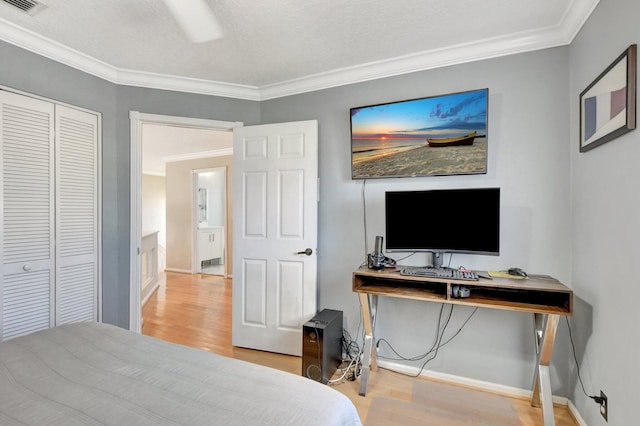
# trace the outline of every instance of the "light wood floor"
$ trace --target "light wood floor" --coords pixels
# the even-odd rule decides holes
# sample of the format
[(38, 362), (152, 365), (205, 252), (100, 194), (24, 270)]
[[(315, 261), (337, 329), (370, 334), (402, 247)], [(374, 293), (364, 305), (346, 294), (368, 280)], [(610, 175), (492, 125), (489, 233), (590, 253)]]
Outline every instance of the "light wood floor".
[[(156, 337), (168, 341), (279, 369), (300, 375), (302, 358), (234, 347), (231, 344), (231, 280), (209, 275), (192, 275), (166, 272), (166, 284), (160, 286), (143, 308), (143, 334)], [(364, 424), (372, 402), (377, 397), (411, 402), (413, 383), (417, 380), (427, 380), (413, 378), (381, 369), (371, 374), (366, 398), (358, 395), (358, 382), (346, 382), (333, 387), (353, 400)], [(531, 407), (527, 399), (509, 398), (518, 414), (521, 424), (527, 426), (542, 425), (541, 409)], [(566, 406), (555, 405), (555, 421), (557, 426), (574, 426), (578, 424), (574, 419)], [(478, 413), (469, 413), (467, 424), (491, 424), (476, 417)], [(457, 386), (456, 397), (465, 389)]]

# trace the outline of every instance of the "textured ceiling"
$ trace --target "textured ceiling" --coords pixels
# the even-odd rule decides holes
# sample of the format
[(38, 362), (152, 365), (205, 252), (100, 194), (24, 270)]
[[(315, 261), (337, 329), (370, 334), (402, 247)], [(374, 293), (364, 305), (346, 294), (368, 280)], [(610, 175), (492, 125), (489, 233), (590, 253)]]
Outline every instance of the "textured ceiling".
[[(146, 73), (261, 88), (347, 70), (365, 70), (368, 66), (383, 62), (388, 64), (387, 74), (410, 72), (406, 69), (393, 70), (394, 57), (400, 59), (419, 55), (424, 70), (435, 65), (429, 60), (466, 46), (453, 60), (461, 62), (482, 57), (483, 49), (493, 56), (569, 43), (598, 0), (307, 0), (207, 0), (225, 31), (224, 38), (199, 44), (190, 43), (161, 0), (42, 0), (49, 7), (32, 17), (4, 3), (0, 2), (0, 38), (58, 60), (78, 53), (81, 58), (68, 61), (72, 64), (88, 58), (120, 72)], [(35, 40), (46, 40), (50, 45), (41, 48)], [(344, 84), (338, 77), (331, 85)], [(411, 68), (420, 69), (421, 65), (413, 63)]]

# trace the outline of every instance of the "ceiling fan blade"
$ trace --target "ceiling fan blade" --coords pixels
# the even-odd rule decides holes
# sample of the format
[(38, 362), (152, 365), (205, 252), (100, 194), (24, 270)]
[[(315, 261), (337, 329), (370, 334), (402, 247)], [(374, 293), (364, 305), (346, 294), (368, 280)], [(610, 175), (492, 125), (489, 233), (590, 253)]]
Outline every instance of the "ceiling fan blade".
[(163, 0), (166, 5), (173, 15), (179, 25), (191, 41), (195, 43), (199, 43), (221, 38), (224, 34), (221, 26), (205, 0)]

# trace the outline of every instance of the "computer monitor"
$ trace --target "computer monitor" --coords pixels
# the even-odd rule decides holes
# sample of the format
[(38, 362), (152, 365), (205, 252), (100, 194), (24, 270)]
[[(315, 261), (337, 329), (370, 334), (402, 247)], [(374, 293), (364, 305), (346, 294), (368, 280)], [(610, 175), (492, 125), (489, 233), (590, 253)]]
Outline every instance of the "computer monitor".
[(386, 250), (390, 252), (431, 252), (435, 254), (434, 259), (438, 259), (433, 266), (441, 266), (442, 253), (464, 253), (488, 255), (500, 255), (500, 188), (470, 188), (468, 189), (447, 189), (412, 191), (388, 191), (385, 195), (385, 206)]

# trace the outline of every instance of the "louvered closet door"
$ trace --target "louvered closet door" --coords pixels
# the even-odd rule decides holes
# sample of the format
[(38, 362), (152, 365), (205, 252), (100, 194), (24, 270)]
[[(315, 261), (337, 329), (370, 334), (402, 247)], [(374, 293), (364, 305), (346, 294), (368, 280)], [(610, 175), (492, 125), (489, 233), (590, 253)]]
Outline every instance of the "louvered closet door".
[(97, 296), (97, 254), (98, 193), (97, 182), (97, 141), (98, 119), (96, 115), (58, 105), (56, 109), (56, 248), (56, 325), (72, 322), (98, 319)]
[(0, 90), (0, 148), (1, 152), (0, 171), (0, 233), (2, 240), (0, 247), (1, 268), (0, 297), (0, 328), (3, 340), (49, 327), (53, 324), (54, 232), (53, 150), (54, 118), (54, 104)]

